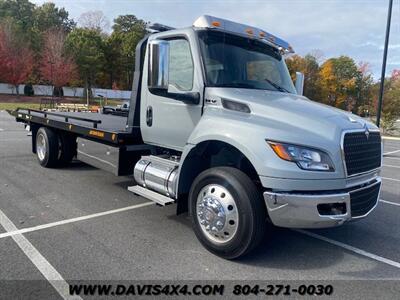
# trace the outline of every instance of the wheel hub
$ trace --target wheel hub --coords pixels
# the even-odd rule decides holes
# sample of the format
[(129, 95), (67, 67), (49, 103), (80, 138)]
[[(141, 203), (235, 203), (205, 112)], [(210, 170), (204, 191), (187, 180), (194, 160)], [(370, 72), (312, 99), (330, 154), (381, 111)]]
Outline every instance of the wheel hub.
[(197, 219), (204, 234), (209, 240), (215, 243), (225, 243), (232, 239), (237, 230), (238, 222), (238, 213), (235, 201), (232, 196), (226, 188), (219, 185), (214, 184), (205, 186), (200, 192), (197, 199), (196, 209)]
[(222, 206), (220, 202), (216, 198), (210, 197), (206, 197), (201, 200), (199, 207), (198, 213), (198, 217), (200, 221), (200, 224), (204, 226), (207, 231), (211, 231), (215, 232), (220, 231), (224, 227), (226, 220), (226, 215)]
[(44, 137), (43, 134), (39, 134), (37, 137), (37, 141), (36, 148), (37, 154), (41, 162), (42, 161), (43, 161), (45, 157), (46, 151), (46, 142)]

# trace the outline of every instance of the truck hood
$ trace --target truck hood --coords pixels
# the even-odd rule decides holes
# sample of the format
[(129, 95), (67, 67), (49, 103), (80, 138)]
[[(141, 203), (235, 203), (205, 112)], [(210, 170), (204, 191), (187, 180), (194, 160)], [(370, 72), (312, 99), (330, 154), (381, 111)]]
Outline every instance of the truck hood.
[[(250, 108), (251, 112), (251, 117), (247, 119), (255, 124), (264, 125), (271, 132), (282, 133), (286, 136), (291, 135), (297, 136), (300, 135), (304, 139), (305, 135), (309, 135), (314, 138), (317, 136), (330, 140), (337, 140), (337, 136), (341, 134), (343, 130), (361, 129), (366, 127), (370, 129), (378, 129), (375, 125), (351, 113), (316, 102), (310, 100), (303, 96), (293, 94), (263, 90), (240, 89), (232, 88), (208, 88), (206, 92), (206, 103), (217, 104), (221, 99), (225, 99), (247, 104)], [(237, 113), (236, 118), (240, 115), (244, 115), (247, 113)]]

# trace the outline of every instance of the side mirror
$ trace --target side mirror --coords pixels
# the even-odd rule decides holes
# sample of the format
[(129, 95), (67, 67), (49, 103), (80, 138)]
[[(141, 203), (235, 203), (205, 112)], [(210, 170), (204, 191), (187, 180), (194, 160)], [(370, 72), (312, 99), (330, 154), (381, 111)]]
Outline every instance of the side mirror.
[(169, 45), (168, 41), (162, 40), (152, 40), (149, 44), (149, 49), (148, 72), (148, 85), (149, 89), (168, 90), (168, 83), (169, 61)]
[(304, 74), (300, 72), (296, 72), (296, 76), (295, 87), (298, 95), (303, 95), (304, 79)]

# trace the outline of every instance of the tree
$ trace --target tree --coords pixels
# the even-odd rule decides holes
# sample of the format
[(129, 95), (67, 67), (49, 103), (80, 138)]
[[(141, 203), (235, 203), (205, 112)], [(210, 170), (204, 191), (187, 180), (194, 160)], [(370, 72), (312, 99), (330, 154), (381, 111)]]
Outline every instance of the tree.
[(390, 117), (393, 121), (396, 121), (400, 116), (400, 79), (399, 72), (398, 70), (394, 70), (388, 84), (388, 89), (386, 90), (384, 98), (383, 113), (386, 117), (386, 118)]
[(62, 29), (52, 29), (45, 34), (44, 41), (44, 50), (42, 56), (40, 67), (40, 71), (42, 78), (52, 83), (55, 88), (60, 88), (77, 78), (77, 67), (72, 57), (65, 53), (65, 41), (66, 35)]
[(370, 71), (370, 67), (369, 63), (363, 62), (358, 63), (358, 72), (356, 76), (356, 81), (355, 85), (356, 93), (355, 98), (356, 96), (356, 103), (355, 107), (353, 111), (362, 116), (367, 116), (371, 113), (373, 79), (372, 75)]
[(72, 55), (78, 67), (81, 77), (84, 82), (86, 91), (90, 94), (91, 88), (95, 81), (99, 71), (103, 68), (105, 60), (103, 50), (104, 48), (102, 36), (97, 30), (81, 28), (76, 28), (67, 36), (66, 43), (66, 49), (68, 54)]
[(95, 30), (99, 32), (106, 32), (108, 31), (110, 27), (110, 23), (109, 21), (102, 11), (96, 10), (98, 11), (89, 11), (82, 14), (81, 15), (78, 20), (81, 27), (88, 29)]
[(140, 34), (145, 34), (146, 32), (146, 27), (148, 23), (140, 19), (139, 19), (134, 15), (121, 15), (114, 19), (113, 31), (117, 33), (127, 33), (136, 32)]
[(17, 96), (19, 93), (18, 87), (27, 80), (33, 69), (33, 54), (29, 47), (25, 43), (23, 34), (19, 28), (13, 23), (13, 19), (9, 19), (8, 21), (1, 24), (0, 27), (0, 79), (13, 85), (16, 89)]
[(319, 99), (320, 95), (318, 83), (320, 79), (319, 66), (318, 62), (316, 57), (311, 54), (307, 54), (304, 58), (298, 55), (293, 55), (286, 60), (292, 79), (292, 80), (296, 80), (296, 72), (301, 72), (305, 75), (304, 82), (304, 95), (311, 99), (315, 100)]
[(34, 27), (40, 32), (45, 32), (52, 28), (63, 31), (67, 33), (71, 31), (75, 28), (76, 24), (74, 20), (69, 18), (69, 14), (64, 8), (60, 8), (56, 7), (54, 3), (50, 2), (47, 2), (42, 5), (35, 8), (34, 13)]
[[(320, 99), (320, 88), (318, 84), (320, 80), (319, 66), (318, 61), (319, 58), (315, 56), (312, 54), (307, 54), (304, 59), (305, 59), (306, 67), (305, 71), (304, 71), (307, 75), (305, 78), (305, 86), (304, 86), (306, 94), (310, 99)], [(321, 54), (319, 53), (319, 55), (323, 55)]]
[(117, 85), (116, 82), (122, 80), (121, 75), (124, 71), (124, 67), (122, 57), (123, 57), (122, 50), (122, 40), (116, 35), (111, 35), (105, 39), (104, 46), (105, 63), (104, 67), (104, 71), (107, 77), (106, 81), (106, 85), (110, 88)]
[(323, 103), (333, 106), (335, 106), (336, 102), (336, 78), (334, 72), (334, 66), (332, 60), (328, 60), (322, 64), (320, 70), (320, 79), (319, 84), (321, 88), (321, 98)]
[(324, 54), (322, 50), (318, 49), (313, 49), (313, 51), (312, 49), (308, 55), (312, 56), (314, 59), (318, 64), (319, 65), (323, 62), (324, 58)]
[(299, 55), (295, 54), (286, 59), (286, 63), (290, 73), (292, 80), (295, 81), (296, 77), (296, 72), (303, 72), (304, 74), (305, 66), (305, 61), (303, 57)]
[(392, 72), (391, 78), (393, 79), (391, 80), (399, 80), (400, 78), (400, 69), (394, 69)]
[(147, 27), (147, 23), (133, 15), (123, 15), (118, 17), (114, 20), (113, 31), (111, 38), (115, 44), (120, 43), (121, 47), (121, 59), (120, 64), (124, 69), (122, 70), (125, 78), (122, 81), (120, 85), (121, 86), (126, 89), (130, 89), (132, 84), (135, 61), (135, 52), (136, 46), (141, 39), (145, 36), (147, 32), (146, 27)]
[(33, 24), (33, 16), (35, 5), (28, 0), (0, 0), (0, 19), (4, 19), (11, 18), (15, 20), (15, 25), (21, 28), (21, 30), (26, 32), (32, 28)]
[(320, 86), (322, 90), (321, 95), (327, 102), (327, 104), (350, 111), (354, 109), (355, 103), (356, 79), (358, 75), (358, 69), (353, 59), (347, 56), (339, 56), (341, 57), (329, 59), (323, 63), (320, 69)]
[[(400, 78), (398, 70), (394, 70), (392, 73), (390, 78), (385, 78), (384, 93), (382, 112), (381, 126), (383, 129), (384, 133), (389, 133), (396, 129), (396, 122), (400, 115)], [(374, 113), (375, 115), (378, 107), (378, 101), (379, 81), (373, 86), (373, 93), (375, 96), (373, 100), (374, 106), (373, 104)]]
[(34, 57), (34, 64), (32, 73), (29, 79), (31, 83), (36, 82), (40, 82), (39, 62), (41, 61), (40, 57), (44, 46), (44, 41), (43, 39), (45, 32), (52, 28), (62, 29), (67, 32), (71, 31), (74, 26), (75, 28), (75, 22), (69, 18), (68, 12), (63, 8), (58, 8), (52, 3), (45, 3), (39, 6), (37, 6), (27, 0), (0, 0), (0, 22), (4, 21), (11, 18), (14, 24), (24, 35), (24, 47), (28, 47), (32, 50)]

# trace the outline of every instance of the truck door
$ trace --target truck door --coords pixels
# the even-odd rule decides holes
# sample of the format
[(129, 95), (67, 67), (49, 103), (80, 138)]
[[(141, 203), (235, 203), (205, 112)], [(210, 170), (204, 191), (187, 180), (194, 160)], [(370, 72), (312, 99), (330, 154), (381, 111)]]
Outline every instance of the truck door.
[[(197, 47), (192, 47), (188, 37), (181, 36), (177, 37), (170, 37), (164, 38), (169, 44), (168, 90), (163, 93), (159, 93), (148, 88), (147, 79), (148, 73), (144, 78), (142, 85), (142, 90), (146, 92), (146, 100), (142, 103), (141, 116), (141, 129), (143, 140), (147, 143), (178, 150), (182, 150), (186, 143), (191, 133), (201, 117), (202, 111), (202, 104), (203, 84), (201, 71), (198, 59), (198, 54)], [(197, 104), (182, 101), (178, 95), (195, 94), (200, 97)], [(146, 59), (149, 60), (148, 54)]]

